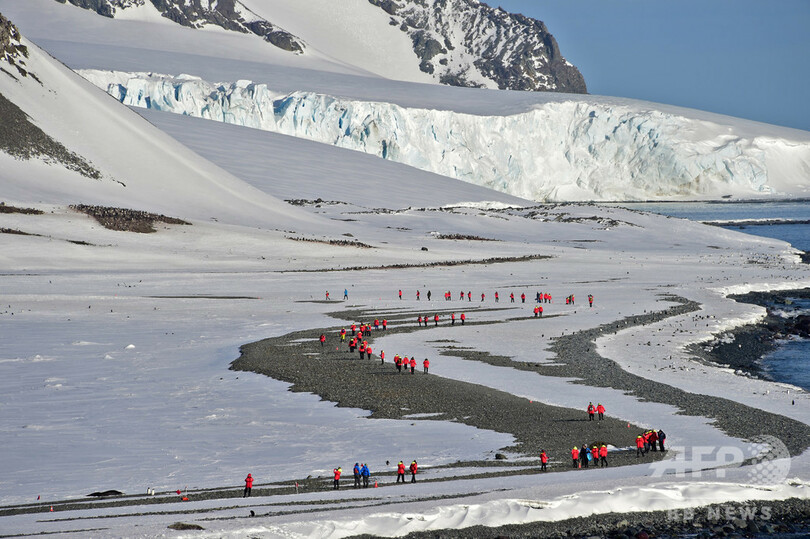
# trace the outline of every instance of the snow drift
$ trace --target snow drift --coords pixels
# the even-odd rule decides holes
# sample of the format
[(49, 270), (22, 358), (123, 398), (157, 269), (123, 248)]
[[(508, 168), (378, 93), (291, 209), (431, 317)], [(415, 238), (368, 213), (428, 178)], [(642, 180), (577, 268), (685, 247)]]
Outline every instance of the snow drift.
[(85, 70), (81, 74), (124, 104), (188, 115), (300, 137), (363, 152), (528, 199), (544, 201), (623, 200), (666, 198), (718, 198), (722, 196), (748, 197), (806, 195), (809, 187), (805, 179), (810, 173), (810, 139), (794, 140), (772, 136), (752, 136), (736, 133), (733, 127), (646, 107), (571, 96), (569, 100), (539, 103), (522, 112), (509, 115), (476, 115), (447, 110), (431, 110), (404, 107), (397, 104), (350, 99), (310, 92), (275, 93), (268, 85), (244, 81), (212, 84), (197, 77)]

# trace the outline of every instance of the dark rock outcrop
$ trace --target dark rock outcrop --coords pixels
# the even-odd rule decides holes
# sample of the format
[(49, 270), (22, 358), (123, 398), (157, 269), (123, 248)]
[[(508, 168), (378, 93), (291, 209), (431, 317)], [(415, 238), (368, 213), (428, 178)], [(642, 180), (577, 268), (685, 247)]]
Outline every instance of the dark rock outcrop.
[(499, 8), (493, 8), (476, 0), (368, 0), (372, 4), (377, 6), (390, 15), (390, 23), (409, 35), (421, 70), (432, 75), (443, 84), (472, 87), (486, 86), (488, 81), (494, 82), (499, 89), (587, 93), (586, 83), (580, 72), (562, 56), (557, 43), (542, 21), (516, 14), (511, 14)]
[(148, 1), (166, 18), (186, 27), (199, 28), (208, 25), (215, 25), (231, 31), (256, 34), (262, 37), (268, 42), (281, 49), (296, 53), (303, 53), (304, 43), (299, 38), (266, 20), (254, 15), (248, 20), (242, 14), (251, 12), (237, 0), (220, 0), (211, 3), (201, 0), (58, 0), (61, 4), (67, 1), (76, 6), (94, 11), (103, 16), (114, 18), (117, 11), (144, 5)]

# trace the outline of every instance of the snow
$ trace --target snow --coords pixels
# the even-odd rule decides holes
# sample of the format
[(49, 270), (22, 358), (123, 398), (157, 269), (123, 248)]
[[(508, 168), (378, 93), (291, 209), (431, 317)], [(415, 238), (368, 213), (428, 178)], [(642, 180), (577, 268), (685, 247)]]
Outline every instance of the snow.
[[(83, 499), (92, 491), (114, 489), (142, 497), (152, 487), (164, 498), (177, 489), (237, 488), (248, 471), (261, 483), (327, 476), (334, 466), (365, 460), (376, 474), (390, 463), (413, 458), (445, 481), (353, 492), (316, 492), (165, 504), (64, 510), (1, 517), (4, 534), (86, 532), (105, 537), (167, 536), (166, 525), (181, 520), (202, 522), (207, 537), (343, 537), (360, 533), (393, 537), (420, 530), (560, 519), (616, 511), (686, 508), (729, 501), (750, 501), (760, 509), (770, 500), (809, 496), (810, 468), (806, 454), (792, 457), (788, 474), (773, 485), (750, 480), (751, 466), (683, 464), (674, 457), (657, 466), (644, 464), (580, 473), (461, 478), (472, 471), (437, 468), (461, 460), (487, 460), (512, 443), (511, 436), (427, 417), (387, 420), (369, 419), (366, 411), (339, 407), (264, 376), (227, 370), (242, 344), (303, 329), (343, 325), (329, 314), (359, 307), (383, 313), (456, 307), (472, 320), (520, 318), (495, 325), (435, 328), (378, 338), (374, 349), (431, 358), (431, 374), (488, 386), (532, 400), (580, 409), (589, 401), (605, 403), (612, 417), (666, 430), (673, 446), (742, 449), (750, 443), (727, 436), (705, 418), (675, 414), (671, 406), (641, 401), (622, 392), (438, 354), (448, 344), (501, 354), (520, 362), (552, 362), (547, 339), (670, 306), (669, 293), (699, 302), (703, 310), (598, 340), (598, 351), (632, 373), (695, 392), (716, 395), (809, 423), (806, 391), (736, 375), (725, 368), (695, 364), (682, 349), (759, 317), (761, 310), (725, 299), (732, 292), (810, 287), (810, 272), (788, 244), (676, 219), (587, 204), (526, 208), (531, 202), (366, 154), (281, 134), (153, 111), (134, 113), (27, 42), (32, 52), (27, 66), (44, 82), (0, 76), (0, 92), (21, 107), (39, 127), (97, 166), (104, 176), (95, 181), (41, 161), (19, 161), (0, 153), (0, 199), (7, 204), (42, 209), (43, 215), (0, 214), (0, 226), (39, 235), (0, 234), (2, 281), (0, 368), (0, 424), (5, 452), (0, 468), (0, 499), (4, 505)], [(192, 74), (191, 87), (203, 80), (256, 80), (257, 63), (210, 58), (193, 49), (204, 37), (145, 21), (108, 21), (73, 7), (36, 1), (0, 3), (0, 9), (54, 44), (72, 42), (65, 55), (87, 55), (97, 68), (118, 69), (128, 62), (158, 60), (144, 71)], [(531, 97), (399, 83), (353, 75), (330, 64), (331, 73), (308, 71), (324, 59), (271, 60), (260, 58), (280, 72), (298, 74), (272, 90), (288, 96), (291, 84), (312, 77), (299, 95), (308, 108), (319, 88), (337, 81), (344, 92), (323, 93), (367, 107), (398, 107), (437, 126), (441, 111), (471, 116), (536, 115), (577, 108), (564, 97)], [(191, 225), (164, 225), (151, 235), (111, 231), (65, 206), (81, 202), (140, 209), (186, 219)], [(533, 321), (525, 305), (501, 302), (495, 312), (455, 300), (460, 289), (488, 293), (551, 291), (556, 299), (546, 311), (560, 316)], [(499, 264), (328, 271), (336, 269), (522, 256), (542, 254), (551, 258)], [(718, 128), (704, 116), (677, 116), (697, 147)], [(206, 33), (218, 46), (212, 54), (239, 55), (254, 45), (217, 33)], [(345, 233), (375, 248), (362, 249), (290, 240), (286, 237), (346, 238)], [(595, 295), (594, 308), (563, 305), (561, 297)], [(452, 303), (424, 301), (427, 290), (454, 292)], [(441, 240), (436, 233), (474, 235), (500, 241)], [(328, 202), (295, 207), (282, 199), (319, 197)], [(798, 148), (807, 143), (802, 133), (773, 144)], [(673, 129), (671, 110), (647, 117)], [(629, 107), (623, 100), (593, 98), (592, 105)], [(348, 287), (350, 301), (322, 301), (325, 289), (335, 297)], [(121, 28), (121, 46), (99, 46)], [(736, 123), (727, 129), (756, 130), (756, 124)], [(58, 26), (64, 20), (81, 22), (77, 28)], [(552, 454), (552, 466), (567, 459)]]
[[(762, 137), (751, 139), (727, 134), (726, 128), (678, 115), (639, 110), (638, 106), (603, 105), (575, 100), (539, 105), (527, 112), (506, 116), (482, 116), (446, 111), (406, 108), (388, 103), (358, 101), (307, 92), (279, 93), (266, 84), (209, 82), (185, 76), (176, 78), (152, 73), (130, 73), (82, 70), (81, 74), (124, 104), (256, 128), (352, 149), (531, 200), (639, 200), (733, 196), (743, 199), (766, 195), (807, 196), (804, 183), (794, 185), (795, 170), (810, 169), (810, 144)], [(784, 189), (776, 192), (771, 181)], [(779, 161), (778, 169), (769, 165)]]

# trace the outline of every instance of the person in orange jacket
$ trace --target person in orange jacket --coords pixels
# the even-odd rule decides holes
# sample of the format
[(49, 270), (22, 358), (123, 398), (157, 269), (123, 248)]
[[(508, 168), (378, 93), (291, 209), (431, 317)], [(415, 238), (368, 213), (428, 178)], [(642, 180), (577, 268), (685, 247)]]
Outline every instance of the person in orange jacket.
[(342, 472), (342, 468), (340, 467), (336, 467), (338, 468), (333, 469), (334, 476), (333, 483), (333, 489), (337, 490), (338, 488), (339, 490), (339, 482)]
[(595, 417), (596, 407), (590, 402), (587, 408), (587, 411), (589, 418), (590, 421), (593, 421)]
[(411, 483), (412, 483), (416, 482), (415, 475), (416, 477), (418, 467), (417, 463), (414, 459), (410, 465), (409, 468), (412, 475)]
[(573, 468), (578, 468), (579, 464), (579, 451), (578, 449), (575, 445), (571, 451), (571, 455), (573, 463)]
[(608, 467), (608, 463), (607, 459), (608, 451), (607, 446), (603, 444), (600, 448), (599, 450), (600, 462), (600, 467)]
[(604, 418), (605, 408), (600, 402), (597, 406), (596, 411), (597, 411), (599, 420), (603, 420)]
[(368, 359), (372, 359), (372, 348), (369, 346), (367, 346), (366, 349), (366, 358)]
[(247, 476), (245, 479), (245, 488), (243, 493), (243, 497), (250, 497), (251, 495), (253, 482), (254, 480), (251, 474), (249, 472)]
[(428, 373), (430, 363), (428, 359), (429, 358), (425, 358), (423, 362), (423, 369), (425, 374), (429, 374)]
[(400, 483), (400, 479), (403, 484), (405, 483), (405, 466), (403, 462), (399, 461), (397, 468), (397, 478), (396, 483)]
[(541, 471), (547, 471), (546, 469), (549, 458), (545, 451), (546, 450), (541, 450), (540, 456), (541, 462)]
[(540, 308), (538, 304), (537, 306), (535, 306), (533, 311), (534, 315), (534, 317), (538, 317), (539, 315), (539, 310)]
[(644, 455), (644, 441), (643, 436), (639, 434), (636, 439), (637, 455), (636, 453), (637, 458)]
[(466, 318), (465, 314), (463, 312), (460, 317), (461, 321), (461, 324), (464, 325)]
[(412, 357), (409, 364), (410, 366), (411, 374), (413, 374), (415, 373), (416, 361), (414, 357)]

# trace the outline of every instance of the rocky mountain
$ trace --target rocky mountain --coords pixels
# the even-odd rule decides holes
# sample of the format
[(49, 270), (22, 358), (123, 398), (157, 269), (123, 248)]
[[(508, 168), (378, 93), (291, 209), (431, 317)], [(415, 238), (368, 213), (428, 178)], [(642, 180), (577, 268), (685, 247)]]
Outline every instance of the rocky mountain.
[[(4, 152), (19, 160), (40, 159), (47, 163), (58, 163), (85, 176), (96, 179), (100, 178), (100, 173), (82, 157), (66, 148), (36, 126), (24, 112), (0, 92), (0, 152)], [(0, 13), (0, 76), (7, 76), (18, 82), (23, 78), (30, 78), (41, 84), (39, 77), (27, 67), (28, 49), (21, 41), (19, 29)]]
[(201, 28), (208, 25), (214, 25), (229, 30), (244, 33), (252, 33), (262, 37), (268, 42), (284, 50), (296, 53), (303, 53), (304, 43), (299, 38), (264, 19), (257, 16), (237, 0), (220, 0), (216, 1), (202, 0), (56, 0), (61, 3), (69, 2), (79, 7), (92, 10), (101, 15), (113, 18), (118, 11), (141, 7), (148, 1), (156, 8), (161, 15), (183, 26), (194, 28)]
[(423, 71), (431, 74), (442, 83), (457, 86), (488, 87), (493, 83), (500, 89), (586, 93), (586, 84), (580, 72), (562, 56), (556, 41), (543, 22), (517, 14), (511, 14), (500, 8), (493, 8), (476, 0), (368, 0), (390, 15), (390, 23), (409, 35)]
[[(388, 24), (400, 28), (412, 45), (414, 65), (440, 83), (445, 85), (532, 91), (549, 91), (587, 94), (586, 82), (580, 72), (562, 56), (556, 41), (543, 22), (489, 6), (476, 0), (368, 0), (369, 4), (384, 11), (388, 17)], [(186, 27), (198, 28), (213, 25), (234, 31), (257, 34), (273, 45), (295, 53), (303, 53), (306, 46), (303, 40), (268, 20), (273, 18), (273, 10), (267, 7), (260, 16), (237, 0), (57, 0), (95, 11), (101, 15), (114, 18), (124, 10), (154, 7), (162, 16)], [(334, 9), (350, 9), (336, 1)]]

